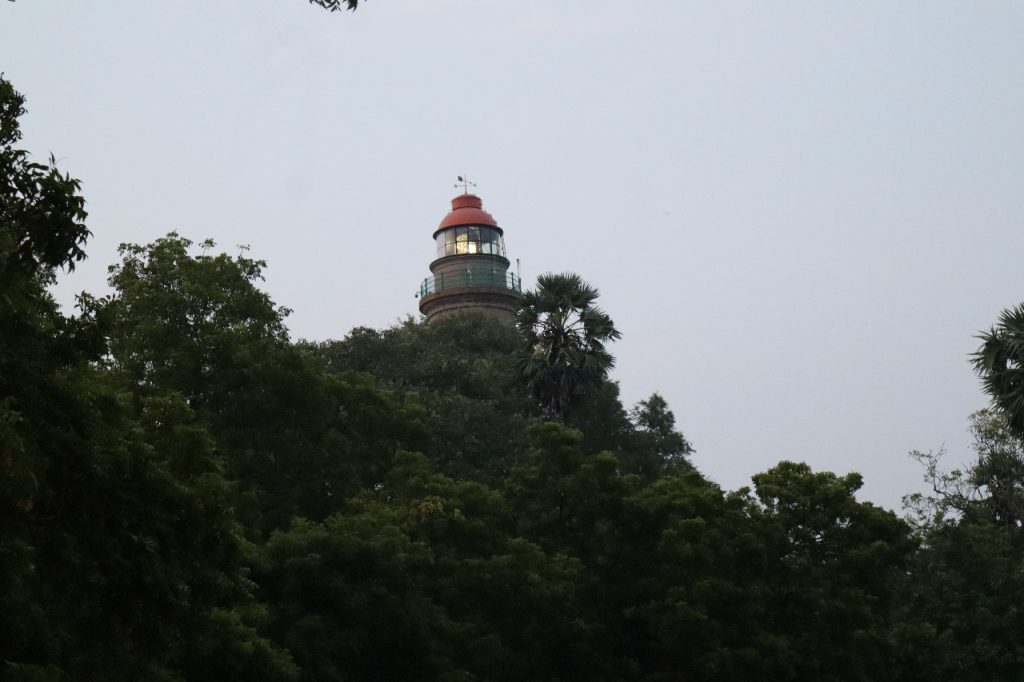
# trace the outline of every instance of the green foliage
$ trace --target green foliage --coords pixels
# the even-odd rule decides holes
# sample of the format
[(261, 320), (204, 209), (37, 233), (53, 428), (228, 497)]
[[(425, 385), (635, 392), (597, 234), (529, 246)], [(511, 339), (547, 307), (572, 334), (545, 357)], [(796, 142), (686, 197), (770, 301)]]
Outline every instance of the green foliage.
[(63, 374), (76, 349), (69, 327), (45, 289), (59, 267), (74, 267), (88, 232), (84, 224), (84, 201), (78, 194), (78, 183), (48, 167), (31, 161), (27, 152), (14, 146), (21, 138), (18, 118), (24, 114), (24, 98), (0, 76), (0, 662), (21, 678), (58, 679), (60, 669), (48, 664), (50, 629), (46, 606), (39, 598), (44, 586), (37, 570), (36, 521), (52, 493), (46, 477), (55, 461), (60, 462), (80, 423), (73, 388)]
[(359, 0), (309, 0), (310, 4), (316, 5), (332, 12), (339, 11), (345, 9), (353, 11), (359, 6)]
[(996, 407), (1003, 412), (1009, 429), (1019, 438), (1024, 438), (1024, 303), (1014, 308), (1005, 310), (1001, 313), (998, 323), (987, 332), (981, 334), (982, 346), (973, 356), (974, 367), (981, 378), (983, 387)]
[[(148, 245), (121, 245), (122, 262), (110, 269), (113, 295), (103, 299), (85, 298), (83, 306), (110, 339), (106, 366), (138, 400), (147, 396), (182, 397), (197, 425), (209, 431), (231, 477), (239, 481), (242, 495), (237, 501), (251, 528), (265, 531), (288, 528), (294, 515), (322, 520), (338, 509), (346, 496), (380, 481), (393, 453), (401, 446), (418, 446), (425, 436), (419, 422), (421, 411), (413, 401), (398, 405), (369, 375), (350, 372), (327, 377), (310, 357), (288, 341), (283, 319), (287, 312), (256, 287), (265, 263), (242, 256), (206, 255), (213, 242), (203, 242), (204, 253), (191, 254), (192, 242), (173, 234)], [(140, 414), (148, 408), (139, 401)]]
[(508, 359), (519, 343), (515, 331), (487, 315), (469, 313), (440, 319), (430, 323), (408, 320), (397, 326), (381, 331), (364, 328), (355, 328), (342, 340), (308, 345), (309, 350), (330, 374), (354, 371), (372, 374), (405, 403), (412, 402), (428, 410), (428, 440), (418, 448), (447, 475), (495, 483), (518, 461), (526, 447), (526, 425), (533, 412), (530, 403), (520, 392)]
[(346, 511), (318, 525), (300, 520), (291, 530), (273, 535), (259, 553), (252, 573), (272, 611), (271, 632), (288, 647), (303, 668), (303, 679), (493, 679), (497, 680), (548, 679), (552, 668), (559, 669), (562, 642), (579, 628), (570, 621), (579, 564), (563, 556), (549, 556), (537, 546), (509, 534), (510, 525), (502, 496), (480, 484), (460, 482), (433, 473), (424, 457), (405, 452), (381, 489), (356, 499)]
[(48, 165), (32, 161), (27, 151), (13, 147), (22, 138), (18, 118), (25, 113), (24, 97), (15, 91), (11, 83), (0, 76), (0, 290), (5, 293), (4, 302), (11, 305), (10, 288), (19, 289), (35, 278), (50, 283), (55, 268), (65, 267), (70, 270), (85, 257), (83, 246), (89, 234), (84, 222), (86, 215), (79, 181), (59, 172), (52, 157)]
[(1002, 413), (982, 409), (969, 417), (970, 430), (974, 438), (975, 457), (964, 470), (943, 471), (940, 467), (943, 452), (933, 453), (912, 452), (911, 456), (925, 465), (925, 480), (932, 489), (932, 494), (915, 493), (904, 498), (904, 503), (922, 531), (960, 520), (968, 523), (987, 524), (1017, 528), (1024, 528), (1024, 443), (1010, 429)]
[(888, 615), (907, 560), (914, 547), (907, 525), (891, 512), (856, 500), (855, 493), (862, 484), (858, 473), (840, 477), (828, 472), (814, 473), (804, 464), (782, 462), (770, 471), (753, 477), (757, 497), (768, 533), (766, 548), (776, 567), (770, 574), (768, 607), (775, 628), (787, 638), (786, 667), (794, 679), (877, 680), (885, 677), (890, 656)]
[(621, 450), (620, 457), (627, 470), (638, 474), (646, 480), (655, 480), (665, 474), (684, 471), (693, 467), (688, 458), (694, 453), (694, 449), (688, 440), (675, 428), (675, 416), (662, 396), (655, 392), (647, 399), (638, 403), (631, 412), (631, 428), (627, 429), (628, 445)]
[(289, 531), (275, 534), (259, 552), (252, 578), (260, 585), (261, 597), (271, 604), (270, 634), (290, 650), (303, 671), (302, 680), (383, 680), (429, 678), (436, 667), (431, 658), (431, 625), (435, 617), (431, 604), (418, 593), (415, 577), (430, 559), (427, 549), (409, 540), (388, 513), (370, 513), (331, 518), (321, 524), (298, 521)]
[[(254, 360), (262, 353), (273, 352), (287, 344), (283, 318), (288, 311), (274, 306), (267, 295), (253, 285), (261, 277), (265, 262), (223, 254), (192, 256), (189, 252), (192, 242), (173, 233), (149, 245), (121, 244), (122, 263), (111, 267), (109, 283), (115, 290), (115, 296), (102, 300), (88, 299), (89, 311), (97, 315), (109, 337), (110, 352), (114, 367), (134, 384), (143, 387), (173, 388), (195, 406), (221, 401), (210, 409), (222, 409), (235, 398), (234, 385), (221, 383), (223, 375), (236, 380), (234, 369)], [(203, 249), (215, 247), (211, 241), (205, 241)]]
[(1024, 666), (1024, 645), (1021, 638), (1021, 614), (1024, 609), (1024, 575), (1021, 571), (1021, 558), (1024, 554), (1024, 540), (1018, 531), (1002, 526), (961, 522), (942, 525), (928, 533), (926, 546), (915, 556), (899, 602), (894, 637), (896, 644), (896, 678), (909, 682), (954, 679), (966, 682), (1019, 679)]
[(292, 344), (283, 321), (287, 313), (259, 288), (264, 262), (221, 254), (173, 234), (146, 245), (123, 245), (110, 274), (111, 296), (82, 296), (78, 318), (64, 317), (45, 288), (84, 256), (85, 215), (77, 181), (14, 150), (24, 100), (0, 80), (0, 680), (509, 680), (1017, 680), (1024, 665), (1020, 634), (1024, 461), (1018, 415), (1017, 311), (1005, 315), (975, 359), (998, 408), (972, 417), (978, 457), (963, 471), (941, 472), (937, 456), (920, 454), (935, 494), (916, 497), (916, 527), (855, 497), (862, 481), (786, 461), (753, 478), (754, 489), (728, 493), (702, 477), (687, 460), (693, 449), (657, 392), (627, 411), (607, 373), (614, 361), (604, 345), (620, 335), (594, 303), (598, 292), (574, 275), (545, 275), (526, 297), (516, 330), (481, 315), (463, 314), (427, 324), (410, 320), (383, 331), (357, 328), (341, 341)]
[(516, 324), (525, 344), (516, 356), (516, 370), (533, 395), (550, 414), (562, 416), (579, 403), (582, 398), (597, 391), (614, 365), (614, 358), (606, 349), (606, 343), (619, 339), (621, 335), (608, 315), (594, 304), (599, 295), (597, 289), (583, 281), (579, 275), (571, 273), (557, 274), (548, 273), (539, 276), (536, 290), (524, 292)]
[(600, 619), (609, 625), (603, 646), (613, 648), (628, 666), (629, 679), (667, 680), (777, 679), (779, 638), (765, 612), (766, 589), (764, 582), (774, 568), (765, 552), (761, 530), (751, 517), (748, 500), (741, 496), (727, 496), (692, 471), (664, 478), (630, 496), (626, 501), (621, 542), (599, 583), (624, 586), (613, 598), (614, 609)]
[(61, 317), (45, 286), (53, 281), (58, 268), (72, 269), (83, 256), (82, 246), (89, 233), (85, 225), (84, 200), (78, 192), (80, 183), (50, 166), (31, 161), (28, 152), (13, 146), (22, 138), (17, 118), (24, 114), (24, 99), (7, 80), (0, 77), (0, 447), (0, 499), (16, 508), (31, 508), (38, 483), (38, 467), (45, 466), (45, 457), (32, 426), (41, 415), (54, 408), (48, 394), (55, 390), (53, 373), (78, 353), (73, 326)]
[(212, 442), (192, 426), (182, 405), (153, 404), (149, 422), (133, 424), (130, 409), (100, 385), (87, 398), (85, 432), (78, 435), (77, 457), (66, 457), (48, 473), (50, 493), (33, 529), (36, 564), (48, 607), (48, 621), (62, 625), (49, 639), (72, 679), (93, 679), (101, 673), (109, 679), (171, 678), (196, 679), (224, 669), (265, 680), (267, 673), (282, 675), (292, 669), (289, 659), (254, 631), (263, 609), (253, 601), (242, 563), (240, 529), (231, 512), (230, 489), (212, 456)]
[(693, 446), (675, 428), (675, 417), (664, 398), (657, 393), (653, 393), (647, 400), (639, 402), (631, 415), (644, 439), (650, 442), (649, 449), (662, 459), (672, 462), (685, 462), (685, 458), (694, 452)]
[(181, 402), (146, 394), (135, 400), (93, 362), (103, 354), (102, 339), (92, 321), (63, 318), (44, 286), (54, 280), (56, 269), (80, 261), (87, 232), (77, 180), (27, 160), (27, 154), (10, 146), (19, 139), (16, 117), (23, 113), (22, 99), (0, 78), (0, 338), (0, 565), (0, 675), (5, 679), (160, 679), (164, 680), (239, 677), (290, 679), (295, 670), (287, 655), (255, 631), (263, 608), (253, 600), (241, 558), (240, 529), (230, 510), (230, 487), (212, 454), (213, 442), (190, 423)]
[(1021, 560), (1024, 555), (1024, 445), (1002, 411), (981, 410), (970, 416), (975, 455), (963, 470), (944, 471), (939, 468), (941, 453), (911, 453), (926, 465), (925, 477), (933, 491), (930, 495), (914, 494), (905, 500), (915, 519), (922, 544), (910, 567), (910, 577), (903, 582), (895, 637), (901, 655), (898, 659), (900, 679), (913, 680), (951, 679), (966, 680), (1017, 679), (1024, 666), (1020, 615), (1024, 610)]

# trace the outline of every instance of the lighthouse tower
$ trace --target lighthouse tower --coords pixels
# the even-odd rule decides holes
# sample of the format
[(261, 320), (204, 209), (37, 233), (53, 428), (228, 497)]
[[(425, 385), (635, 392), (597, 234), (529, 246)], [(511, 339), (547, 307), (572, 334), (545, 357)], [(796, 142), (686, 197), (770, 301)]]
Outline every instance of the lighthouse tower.
[(506, 254), (502, 230), (491, 215), (482, 209), (482, 200), (470, 192), (466, 192), (452, 199), (450, 212), (444, 217), (433, 234), (435, 245), (435, 258), (429, 266), (433, 275), (422, 282), (419, 292), (419, 309), (429, 320), (465, 311), (480, 311), (512, 323), (521, 298), (521, 280), (515, 273), (508, 272), (510, 262)]

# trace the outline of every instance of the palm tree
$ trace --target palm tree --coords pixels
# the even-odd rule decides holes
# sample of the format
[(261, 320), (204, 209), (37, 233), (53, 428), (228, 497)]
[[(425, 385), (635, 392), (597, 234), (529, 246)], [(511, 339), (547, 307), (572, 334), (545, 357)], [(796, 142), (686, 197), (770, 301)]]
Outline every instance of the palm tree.
[(994, 405), (1002, 411), (1010, 429), (1017, 437), (1024, 438), (1024, 303), (1015, 308), (1004, 310), (1000, 316), (998, 323), (988, 331), (978, 335), (983, 342), (982, 347), (973, 355), (973, 364), (982, 381), (984, 389), (990, 396)]
[(525, 340), (524, 348), (516, 354), (516, 368), (520, 376), (535, 397), (548, 412), (561, 417), (584, 397), (597, 391), (614, 365), (614, 357), (605, 349), (605, 343), (621, 338), (610, 317), (594, 304), (599, 295), (598, 290), (573, 273), (547, 273), (538, 277), (536, 289), (524, 293), (515, 324)]

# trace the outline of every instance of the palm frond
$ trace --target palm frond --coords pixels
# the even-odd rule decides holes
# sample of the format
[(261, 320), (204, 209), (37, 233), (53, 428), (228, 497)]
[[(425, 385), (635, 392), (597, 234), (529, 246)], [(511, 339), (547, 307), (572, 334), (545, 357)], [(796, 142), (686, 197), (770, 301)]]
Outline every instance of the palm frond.
[(1010, 428), (1019, 437), (1024, 437), (1024, 303), (1014, 308), (1004, 310), (1001, 314), (997, 325), (979, 335), (983, 345), (972, 356), (972, 363), (981, 380), (983, 388), (989, 395), (994, 405), (1003, 413)]
[(524, 347), (514, 358), (517, 373), (544, 408), (556, 415), (561, 415), (583, 396), (590, 395), (597, 391), (614, 365), (614, 357), (606, 350), (606, 343), (619, 339), (621, 335), (608, 315), (595, 304), (600, 292), (575, 273), (544, 273), (538, 277), (536, 289), (525, 292), (516, 319), (517, 328), (524, 338)]

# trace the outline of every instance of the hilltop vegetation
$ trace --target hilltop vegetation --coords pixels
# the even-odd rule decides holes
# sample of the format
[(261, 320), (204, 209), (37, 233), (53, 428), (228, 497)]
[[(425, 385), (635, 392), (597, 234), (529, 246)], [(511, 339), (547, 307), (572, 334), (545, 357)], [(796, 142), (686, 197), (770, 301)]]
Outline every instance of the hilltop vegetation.
[[(617, 385), (591, 364), (571, 378), (556, 357), (611, 366), (607, 349), (562, 341), (544, 346), (544, 363), (528, 355), (544, 337), (543, 286), (532, 294), (518, 330), (471, 313), (428, 324), (411, 320), (384, 330), (357, 328), (337, 342), (295, 343), (287, 335), (284, 311), (257, 287), (265, 264), (245, 256), (211, 255), (174, 233), (147, 245), (124, 245), (110, 276), (111, 296), (83, 296), (76, 316), (62, 314), (46, 288), (85, 256), (86, 216), (77, 181), (17, 149), (22, 98), (0, 79), (0, 635), (0, 680), (854, 680), (1017, 679), (1024, 664), (1020, 633), (1024, 453), (1019, 426), (1020, 322), (1010, 312), (988, 336), (977, 365), (995, 391), (997, 410), (975, 416), (979, 458), (969, 471), (943, 474), (935, 455), (921, 454), (937, 494), (913, 499), (914, 523), (856, 498), (861, 476), (812, 471), (806, 464), (784, 462), (754, 477), (752, 490), (724, 491), (691, 466), (692, 448), (658, 393), (630, 408), (621, 404)], [(614, 340), (610, 318), (590, 315), (603, 340)]]

